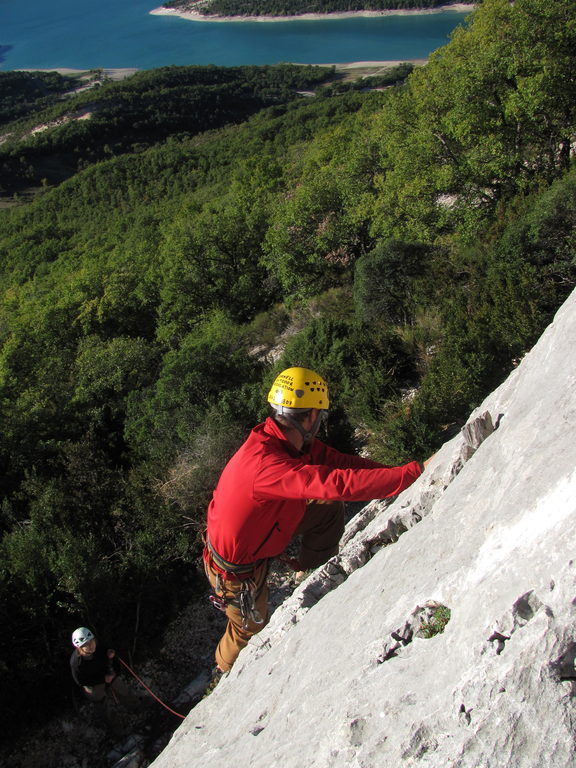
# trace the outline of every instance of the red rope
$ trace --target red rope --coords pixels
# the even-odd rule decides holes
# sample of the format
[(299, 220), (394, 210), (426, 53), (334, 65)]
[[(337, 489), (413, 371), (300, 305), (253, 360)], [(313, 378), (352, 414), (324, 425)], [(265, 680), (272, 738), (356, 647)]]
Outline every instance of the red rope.
[(116, 657), (120, 662), (134, 677), (147, 691), (153, 698), (170, 712), (181, 719), (185, 719), (185, 716), (177, 712), (172, 709), (153, 693), (150, 689), (138, 676), (123, 659), (118, 656)]

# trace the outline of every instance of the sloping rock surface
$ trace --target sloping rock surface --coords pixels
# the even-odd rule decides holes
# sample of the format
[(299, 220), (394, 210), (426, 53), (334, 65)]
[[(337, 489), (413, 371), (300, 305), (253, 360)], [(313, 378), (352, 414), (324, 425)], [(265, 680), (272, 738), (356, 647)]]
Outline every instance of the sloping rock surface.
[[(421, 478), (391, 504), (372, 502), (348, 525), (340, 554), (308, 578), (274, 614), (269, 625), (245, 648), (231, 673), (190, 714), (154, 764), (154, 768), (230, 768), (236, 764), (256, 768), (384, 768), (402, 766), (432, 766), (436, 768), (556, 768), (576, 765), (576, 669), (576, 297), (573, 293), (540, 340), (512, 374), (472, 415), (462, 434), (445, 444)], [(442, 632), (437, 618), (449, 619)]]

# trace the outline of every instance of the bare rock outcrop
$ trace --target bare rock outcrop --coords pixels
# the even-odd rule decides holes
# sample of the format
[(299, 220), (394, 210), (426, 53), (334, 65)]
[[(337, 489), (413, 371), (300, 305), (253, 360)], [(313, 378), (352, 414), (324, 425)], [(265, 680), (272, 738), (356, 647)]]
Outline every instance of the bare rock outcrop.
[(269, 624), (243, 651), (231, 673), (190, 714), (153, 765), (157, 768), (229, 768), (233, 765), (297, 768), (382, 768), (417, 765), (444, 768), (565, 768), (576, 765), (576, 439), (576, 297), (573, 293), (540, 340), (509, 378), (472, 414), (462, 433), (444, 445), (422, 477), (392, 503), (372, 502), (348, 524), (340, 554), (310, 576), (274, 614)]

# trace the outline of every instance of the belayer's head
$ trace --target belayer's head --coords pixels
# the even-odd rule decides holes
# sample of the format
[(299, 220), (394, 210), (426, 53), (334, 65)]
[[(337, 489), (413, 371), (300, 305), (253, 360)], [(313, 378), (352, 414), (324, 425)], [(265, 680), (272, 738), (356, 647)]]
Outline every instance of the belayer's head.
[(72, 634), (72, 643), (77, 650), (83, 655), (89, 655), (94, 652), (96, 645), (96, 639), (93, 633), (87, 627), (79, 627)]
[(312, 370), (301, 367), (293, 367), (284, 370), (276, 378), (268, 395), (268, 401), (275, 413), (275, 418), (279, 423), (297, 430), (306, 444), (316, 435), (322, 422), (327, 416), (330, 403), (327, 383), (319, 374)]

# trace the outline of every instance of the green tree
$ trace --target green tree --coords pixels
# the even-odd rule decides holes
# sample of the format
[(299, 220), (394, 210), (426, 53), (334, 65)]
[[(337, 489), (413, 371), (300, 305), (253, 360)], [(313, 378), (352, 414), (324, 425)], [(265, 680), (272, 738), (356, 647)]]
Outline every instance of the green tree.
[(417, 280), (424, 278), (428, 249), (421, 245), (389, 241), (378, 243), (374, 249), (360, 257), (355, 266), (354, 291), (354, 298), (357, 315), (363, 321), (367, 322), (378, 319), (391, 324), (405, 324), (413, 321), (418, 305), (416, 287)]
[(128, 418), (126, 433), (130, 446), (138, 455), (153, 456), (158, 462), (172, 461), (175, 455), (189, 448), (194, 441), (194, 436), (211, 409), (225, 403), (228, 392), (233, 397), (243, 386), (260, 380), (262, 364), (248, 355), (243, 342), (243, 331), (222, 311), (215, 311), (183, 338), (180, 346), (165, 353), (157, 380), (151, 387), (141, 393), (133, 391), (129, 397)]
[(567, 139), (573, 129), (575, 117), (574, 83), (570, 73), (570, 53), (576, 43), (572, 3), (568, 0), (551, 3), (540, 0), (486, 0), (475, 11), (468, 26), (455, 29), (450, 44), (432, 54), (428, 66), (415, 71), (408, 79), (406, 89), (395, 96), (375, 126), (382, 138), (380, 190), (375, 228), (378, 234), (427, 241), (455, 227), (473, 237), (500, 200), (511, 198), (519, 190), (533, 187), (540, 177), (552, 179), (567, 168)]

